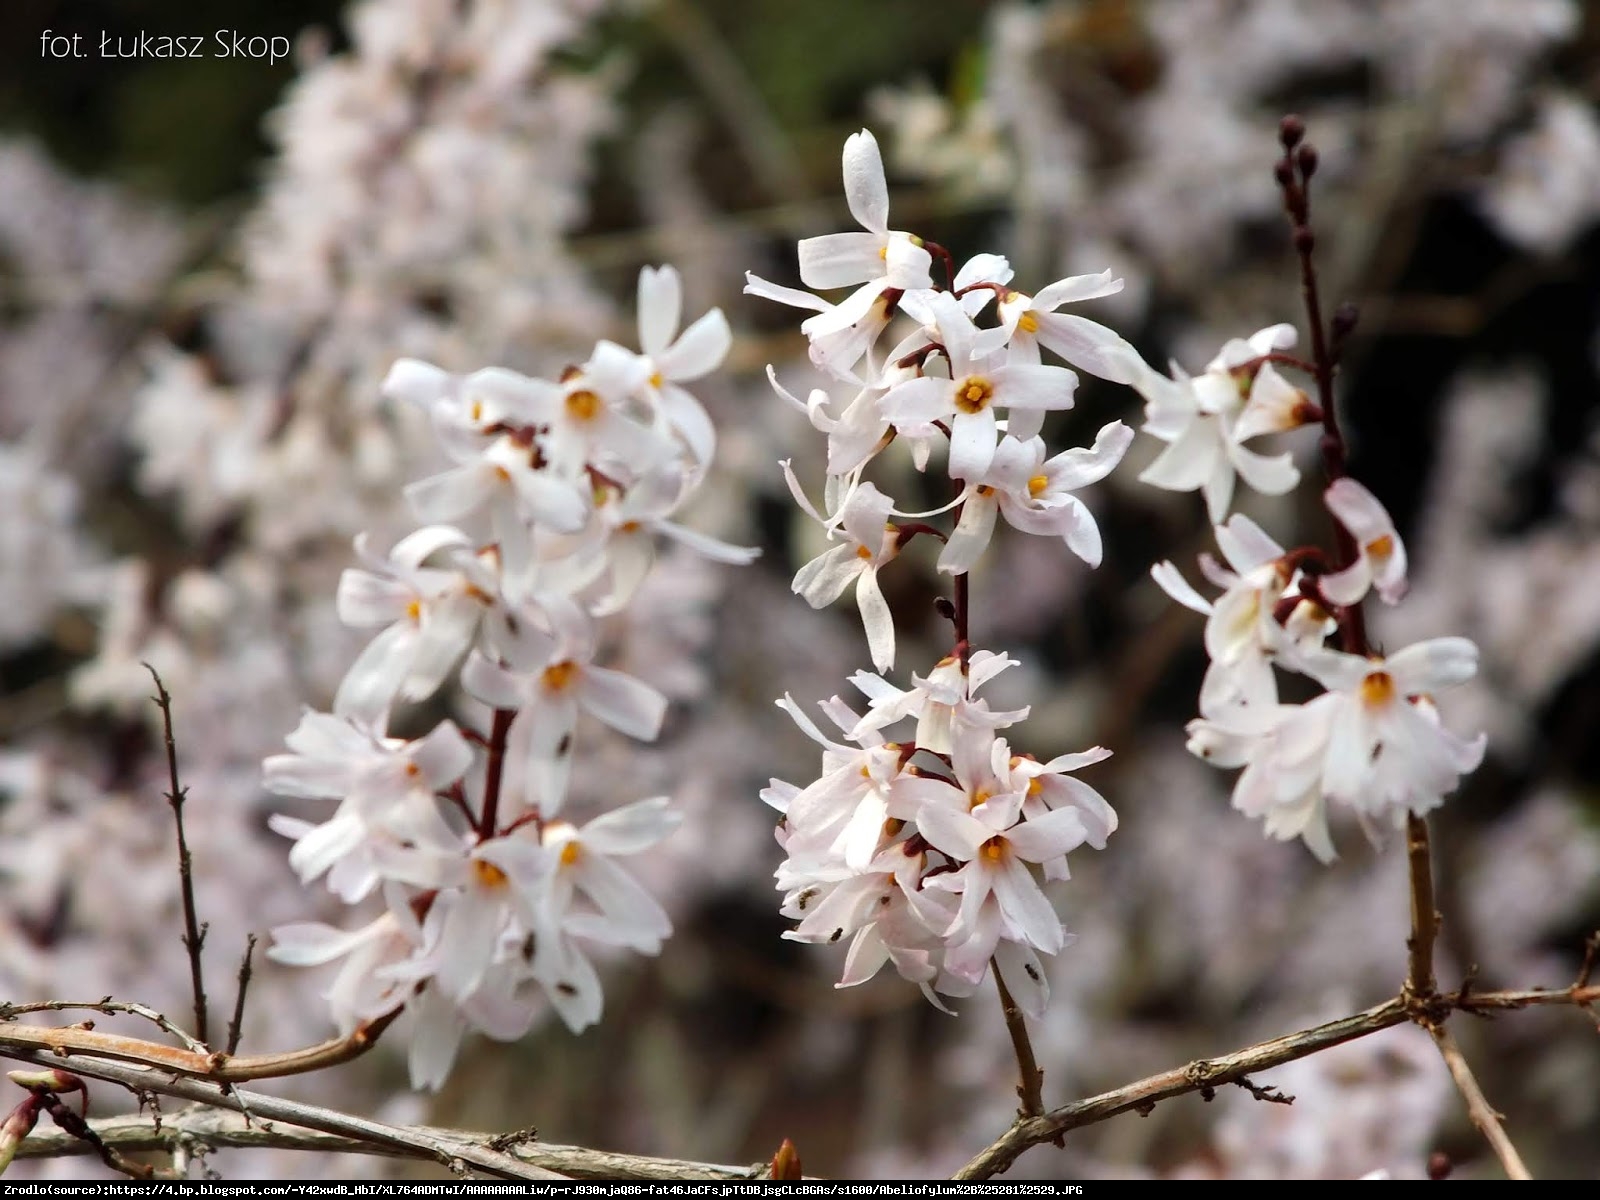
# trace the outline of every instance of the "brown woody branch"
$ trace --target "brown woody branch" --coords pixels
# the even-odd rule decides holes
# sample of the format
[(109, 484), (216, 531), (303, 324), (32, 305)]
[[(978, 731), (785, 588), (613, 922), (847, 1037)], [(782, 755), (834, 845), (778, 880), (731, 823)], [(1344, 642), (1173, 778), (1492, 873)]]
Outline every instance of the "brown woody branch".
[[(1038, 1144), (1055, 1141), (1064, 1133), (1132, 1110), (1148, 1113), (1161, 1100), (1239, 1082), (1257, 1072), (1288, 1063), (1351, 1040), (1417, 1019), (1411, 998), (1399, 995), (1374, 1007), (1327, 1024), (1275, 1038), (1215, 1058), (1198, 1060), (1031, 1118), (1019, 1118), (1002, 1136), (967, 1163), (954, 1177), (967, 1180), (987, 1179), (1006, 1170), (1023, 1152)], [(1600, 986), (1583, 983), (1560, 989), (1538, 989), (1470, 994), (1464, 992), (1437, 996), (1435, 1021), (1444, 1019), (1455, 1009), (1479, 1014), (1544, 1005), (1570, 1005), (1586, 1009), (1600, 1000)]]
[[(169, 1150), (183, 1140), (219, 1148), (246, 1147), (353, 1153), (439, 1162), (457, 1172), (474, 1171), (509, 1179), (562, 1178), (644, 1180), (749, 1180), (763, 1177), (770, 1164), (727, 1165), (627, 1154), (540, 1142), (535, 1135), (495, 1134), (419, 1126), (394, 1126), (258, 1093), (224, 1092), (197, 1080), (148, 1078), (144, 1072), (126, 1066), (73, 1056), (70, 1069), (80, 1074), (194, 1101), (199, 1106), (163, 1115), (158, 1122), (148, 1114), (119, 1116), (89, 1122), (102, 1142), (123, 1152)], [(63, 1134), (40, 1132), (24, 1140), (17, 1157), (77, 1155), (90, 1151), (84, 1144)], [(252, 1114), (248, 1122), (239, 1110), (241, 1100)]]

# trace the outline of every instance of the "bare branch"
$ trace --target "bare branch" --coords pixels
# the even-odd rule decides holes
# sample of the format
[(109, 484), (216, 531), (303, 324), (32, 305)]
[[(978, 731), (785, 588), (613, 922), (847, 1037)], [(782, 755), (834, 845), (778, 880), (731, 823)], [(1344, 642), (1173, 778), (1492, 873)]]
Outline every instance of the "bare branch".
[(0, 1023), (0, 1052), (21, 1058), (32, 1052), (63, 1056), (73, 1053), (225, 1084), (307, 1073), (350, 1061), (369, 1050), (400, 1012), (396, 1011), (361, 1025), (349, 1036), (293, 1051), (246, 1056), (192, 1051), (80, 1027), (57, 1028)]
[(1469, 1117), (1490, 1144), (1510, 1179), (1527, 1180), (1532, 1178), (1503, 1126), (1501, 1115), (1490, 1106), (1468, 1065), (1460, 1048), (1447, 1028), (1441, 1025), (1428, 1027), (1467, 1106)]
[(1016, 1090), (1020, 1101), (1019, 1116), (1025, 1118), (1039, 1116), (1043, 1111), (1042, 1089), (1043, 1071), (1038, 1067), (1025, 1022), (1025, 1016), (1010, 993), (1001, 975), (997, 962), (991, 962), (991, 969), (1000, 997), (1004, 1018), (1018, 1064), (1020, 1081)]
[(1411, 905), (1411, 933), (1407, 941), (1408, 959), (1407, 993), (1416, 999), (1425, 1002), (1437, 992), (1433, 964), (1434, 946), (1437, 938), (1440, 916), (1436, 908), (1431, 866), (1431, 856), (1427, 823), (1423, 817), (1407, 814), (1406, 829)]
[(954, 1178), (964, 1180), (987, 1179), (1007, 1169), (1025, 1150), (1073, 1130), (1134, 1109), (1147, 1114), (1158, 1101), (1239, 1081), (1250, 1074), (1302, 1058), (1316, 1052), (1408, 1021), (1407, 1005), (1398, 997), (1364, 1011), (1317, 1027), (1276, 1038), (1216, 1058), (1197, 1061), (1052, 1110), (1038, 1117), (1020, 1120), (955, 1174)]
[(247, 991), (253, 973), (252, 960), (253, 951), (257, 943), (256, 935), (252, 933), (247, 935), (246, 948), (238, 971), (235, 1001), (232, 1017), (228, 1028), (225, 1054), (231, 1056), (235, 1055), (242, 1036), (243, 1022)]
[(11, 1022), (18, 1016), (36, 1012), (93, 1011), (108, 1015), (130, 1015), (145, 1019), (179, 1040), (190, 1050), (202, 1054), (209, 1054), (209, 1048), (157, 1011), (141, 1004), (115, 1001), (108, 996), (98, 1001), (75, 1002), (71, 1001), (44, 1001), (19, 1004), (0, 1003), (0, 1023)]
[[(139, 1086), (198, 1101), (197, 1106), (166, 1114), (159, 1125), (147, 1115), (127, 1115), (100, 1119), (89, 1123), (103, 1142), (126, 1152), (169, 1149), (180, 1139), (217, 1148), (273, 1148), (352, 1153), (461, 1164), (465, 1167), (508, 1178), (554, 1178), (652, 1180), (710, 1179), (735, 1181), (761, 1178), (771, 1168), (765, 1163), (737, 1166), (616, 1153), (491, 1134), (420, 1126), (389, 1126), (306, 1105), (254, 1093), (244, 1096), (255, 1117), (248, 1123), (236, 1110), (236, 1102), (208, 1085), (189, 1080), (148, 1081), (140, 1071), (113, 1064), (92, 1063), (84, 1072), (128, 1086)], [(63, 1134), (40, 1132), (24, 1140), (17, 1157), (51, 1157), (87, 1153), (85, 1146)], [(235, 1109), (224, 1113), (209, 1105)]]
[(176, 831), (180, 880), (185, 929), (183, 941), (189, 959), (195, 1019), (195, 1035), (201, 1043), (209, 1043), (207, 1008), (201, 956), (207, 928), (198, 921), (193, 887), (192, 860), (186, 839), (183, 815), (186, 790), (180, 785), (171, 709), (171, 697), (154, 667), (144, 662), (158, 689), (154, 701), (161, 710), (169, 778), (169, 790), (166, 797), (173, 814)]

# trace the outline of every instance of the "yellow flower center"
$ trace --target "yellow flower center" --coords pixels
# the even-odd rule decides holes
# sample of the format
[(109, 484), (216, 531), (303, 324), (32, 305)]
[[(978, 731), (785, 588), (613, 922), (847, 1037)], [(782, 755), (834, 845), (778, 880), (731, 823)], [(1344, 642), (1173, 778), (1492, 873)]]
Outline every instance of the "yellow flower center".
[(650, 376), (648, 382), (652, 388), (659, 389), (662, 387), (664, 380), (663, 376), (658, 370)]
[(556, 663), (545, 669), (542, 674), (542, 681), (546, 687), (553, 691), (561, 691), (568, 687), (574, 680), (578, 674), (579, 668), (577, 664), (569, 660)]
[(1031, 311), (1027, 311), (1020, 316), (1017, 323), (1017, 328), (1025, 333), (1033, 334), (1039, 330), (1039, 321), (1037, 315)]
[(577, 862), (581, 852), (580, 845), (576, 840), (567, 842), (563, 847), (560, 856), (560, 863), (564, 866), (571, 866)]
[(996, 836), (983, 843), (980, 850), (982, 856), (992, 862), (998, 862), (1003, 858), (1006, 852), (1006, 843), (1002, 837)]
[(1037, 497), (1047, 489), (1050, 481), (1047, 476), (1041, 474), (1031, 477), (1028, 482), (1028, 489), (1030, 496)]
[(857, 547), (856, 553), (857, 557), (865, 560), (869, 560), (873, 558), (873, 552), (867, 547), (863, 545)]
[(470, 409), (470, 418), (474, 423), (478, 422), (482, 419), (483, 407), (481, 400), (474, 399), (471, 404)]
[(991, 382), (980, 376), (972, 376), (964, 380), (957, 389), (955, 402), (957, 409), (964, 413), (973, 414), (983, 411), (990, 403), (994, 394), (994, 388)]
[(1391, 702), (1396, 692), (1395, 682), (1387, 672), (1377, 671), (1366, 676), (1360, 686), (1361, 699), (1368, 707), (1380, 707)]
[(409, 620), (413, 622), (419, 622), (422, 611), (422, 605), (419, 600), (413, 599), (406, 606), (406, 615)]
[(969, 804), (969, 810), (975, 808), (984, 803), (991, 798), (992, 793), (986, 790), (981, 789), (970, 797)]
[(566, 398), (565, 405), (568, 415), (573, 419), (579, 421), (591, 421), (599, 415), (603, 406), (597, 394), (591, 390), (583, 389), (570, 393)]
[(506, 886), (508, 879), (506, 873), (493, 863), (481, 858), (476, 858), (471, 861), (471, 869), (475, 882), (481, 887), (488, 889), (498, 889)]
[(1376, 559), (1387, 559), (1394, 551), (1394, 542), (1392, 537), (1385, 534), (1366, 544), (1365, 548), (1369, 556)]

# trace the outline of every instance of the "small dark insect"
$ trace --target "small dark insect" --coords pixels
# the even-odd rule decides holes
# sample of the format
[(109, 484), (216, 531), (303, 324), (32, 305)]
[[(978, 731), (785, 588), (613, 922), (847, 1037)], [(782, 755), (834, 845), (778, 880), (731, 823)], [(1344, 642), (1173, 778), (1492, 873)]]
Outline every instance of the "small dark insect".
[(558, 756), (564, 756), (568, 754), (571, 748), (572, 738), (572, 734), (565, 734), (560, 740), (556, 748), (556, 752)]
[(796, 900), (796, 905), (800, 912), (804, 912), (815, 897), (817, 893), (818, 889), (814, 887), (808, 887), (797, 895)]
[(1036, 983), (1041, 981), (1040, 971), (1031, 963), (1025, 963), (1025, 969), (1030, 978)]
[(833, 931), (828, 940), (830, 944), (836, 943), (842, 936), (844, 931), (841, 927)]
[(565, 996), (573, 996), (577, 994), (577, 988), (572, 984), (565, 982), (561, 982), (556, 985), (556, 990)]

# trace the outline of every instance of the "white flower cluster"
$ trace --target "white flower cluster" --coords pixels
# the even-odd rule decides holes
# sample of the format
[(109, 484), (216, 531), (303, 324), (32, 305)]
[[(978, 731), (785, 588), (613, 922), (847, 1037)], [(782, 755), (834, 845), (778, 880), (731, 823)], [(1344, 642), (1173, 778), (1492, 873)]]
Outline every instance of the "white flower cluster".
[[(645, 268), (639, 279), (640, 354), (601, 340), (588, 361), (552, 382), (493, 367), (460, 378), (416, 360), (400, 360), (388, 374), (385, 394), (426, 408), (441, 447), (457, 465), (405, 489), (423, 526), (381, 556), (357, 538), (362, 567), (345, 571), (337, 592), (341, 620), (378, 631), (343, 679), (331, 713), (307, 712), (288, 740), (290, 752), (265, 761), (265, 784), (276, 793), (338, 803), (320, 824), (278, 815), (271, 827), (295, 841), (289, 861), (307, 885), (326, 876), (328, 889), (350, 905), (381, 894), (386, 911), (351, 933), (315, 922), (276, 928), (272, 957), (290, 965), (345, 961), (329, 995), (335, 1019), (345, 1031), (406, 1005), (418, 1018), (410, 1059), (413, 1084), (437, 1086), (448, 1073), (461, 1032), (469, 1026), (503, 1040), (522, 1036), (542, 1008), (542, 994), (575, 1032), (599, 1019), (603, 998), (590, 947), (623, 947), (654, 955), (671, 928), (664, 910), (616, 861), (654, 845), (678, 824), (665, 796), (639, 800), (574, 827), (562, 812), (580, 710), (634, 739), (656, 738), (667, 700), (646, 682), (598, 664), (599, 619), (625, 607), (651, 568), (654, 536), (662, 533), (722, 562), (747, 563), (755, 554), (685, 530), (669, 519), (702, 481), (715, 439), (699, 401), (680, 386), (714, 371), (730, 347), (727, 321), (714, 309), (680, 333), (681, 287), (675, 270)], [(426, 699), (458, 675), (464, 690), (494, 709), (493, 730), (468, 734), (448, 719), (417, 740), (386, 735), (395, 705)]]
[[(787, 462), (783, 467), (796, 501), (838, 544), (799, 569), (792, 588), (818, 608), (854, 587), (874, 665), (883, 673), (895, 664), (895, 626), (877, 576), (919, 532), (943, 540), (938, 569), (957, 577), (956, 649), (906, 690), (866, 671), (852, 679), (870, 703), (864, 716), (836, 696), (821, 705), (843, 740), (827, 737), (789, 696), (778, 702), (823, 749), (821, 777), (803, 787), (774, 779), (761, 797), (785, 815), (777, 836), (788, 857), (776, 873), (785, 915), (797, 920), (791, 939), (851, 945), (840, 987), (864, 982), (889, 961), (930, 998), (971, 995), (993, 965), (1026, 1012), (1041, 1014), (1049, 993), (1038, 954), (1055, 954), (1070, 940), (1039, 881), (1068, 878), (1066, 854), (1084, 843), (1102, 849), (1117, 820), (1106, 800), (1070, 773), (1109, 756), (1101, 747), (1044, 761), (1015, 752), (1001, 733), (1029, 711), (994, 711), (975, 691), (1017, 661), (966, 643), (965, 577), (987, 548), (999, 516), (1023, 532), (1057, 538), (1091, 566), (1101, 561), (1099, 528), (1074, 491), (1104, 477), (1121, 459), (1133, 432), (1118, 421), (1103, 427), (1092, 446), (1050, 454), (1040, 433), (1046, 412), (1071, 408), (1078, 377), (1066, 367), (1042, 364), (1041, 348), (1097, 375), (1127, 382), (1133, 351), (1118, 335), (1091, 320), (1058, 311), (1068, 303), (1112, 294), (1122, 286), (1108, 274), (1063, 279), (1032, 296), (1013, 289), (1007, 260), (986, 253), (956, 271), (943, 249), (888, 226), (888, 191), (877, 142), (865, 130), (849, 138), (842, 154), (847, 200), (863, 230), (807, 239), (799, 243), (800, 279), (813, 290), (854, 289), (838, 303), (750, 276), (747, 291), (813, 312), (803, 323), (813, 363), (836, 383), (801, 400), (773, 382), (828, 440), (827, 482), (821, 509), (809, 501)], [(907, 512), (863, 475), (876, 456), (897, 439), (910, 443), (916, 468), (926, 472), (935, 445), (943, 440), (955, 499), (933, 512)], [(880, 337), (903, 314), (912, 326), (885, 354), (877, 349)], [(921, 522), (953, 508), (960, 512), (948, 535)], [(889, 742), (885, 730), (915, 720), (912, 736)]]
[[(1431, 811), (1481, 762), (1486, 738), (1463, 739), (1441, 726), (1432, 693), (1469, 680), (1477, 672), (1478, 648), (1464, 637), (1424, 640), (1387, 656), (1366, 653), (1361, 639), (1348, 636), (1369, 590), (1391, 605), (1406, 591), (1407, 553), (1389, 514), (1370, 491), (1350, 477), (1339, 477), (1325, 490), (1324, 503), (1351, 552), (1348, 564), (1334, 570), (1314, 547), (1287, 552), (1247, 516), (1237, 513), (1213, 529), (1227, 567), (1203, 555), (1200, 569), (1223, 593), (1214, 601), (1203, 598), (1168, 561), (1154, 565), (1151, 576), (1174, 599), (1207, 617), (1205, 644), (1211, 663), (1200, 692), (1200, 717), (1189, 725), (1189, 750), (1219, 767), (1244, 767), (1233, 794), (1234, 807), (1263, 821), (1267, 835), (1285, 840), (1299, 836), (1323, 862), (1336, 857), (1326, 820), (1329, 800), (1350, 809), (1374, 837), (1377, 824)], [(1148, 426), (1172, 444), (1143, 477), (1168, 487), (1203, 487), (1213, 522), (1225, 517), (1236, 471), (1264, 492), (1287, 491), (1299, 477), (1287, 459), (1260, 459), (1238, 444), (1257, 433), (1319, 419), (1321, 414), (1275, 372), (1267, 356), (1293, 343), (1293, 330), (1282, 325), (1225, 348), (1204, 375), (1175, 383), (1151, 372), (1136, 382), (1148, 403)], [(1280, 704), (1274, 666), (1310, 678), (1328, 691), (1303, 704)], [(1355, 654), (1325, 645), (1336, 632)]]

